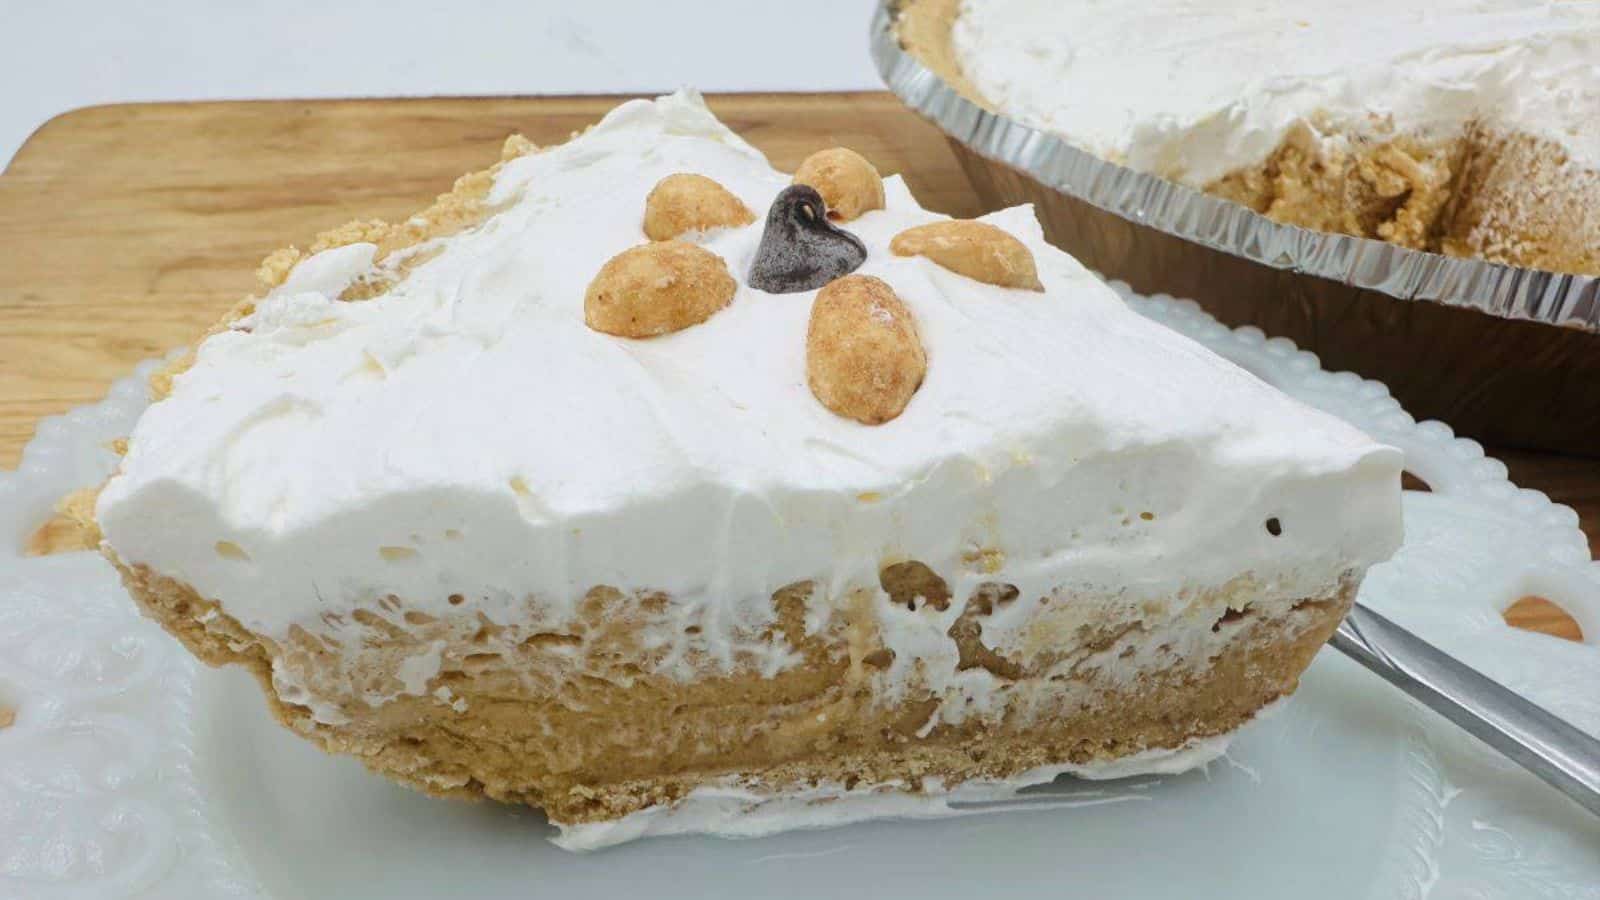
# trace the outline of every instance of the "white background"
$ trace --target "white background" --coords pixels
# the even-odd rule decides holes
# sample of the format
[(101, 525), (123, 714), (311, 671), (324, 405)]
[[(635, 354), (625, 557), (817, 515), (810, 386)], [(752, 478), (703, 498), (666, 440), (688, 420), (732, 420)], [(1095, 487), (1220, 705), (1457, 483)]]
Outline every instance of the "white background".
[(121, 101), (234, 98), (587, 93), (666, 91), (686, 84), (704, 90), (855, 90), (882, 86), (867, 54), (867, 28), (873, 7), (871, 0), (489, 0), (462, 2), (411, 0), (280, 0), (271, 4), (197, 0), (0, 0), (0, 165), (6, 163), (33, 130), (56, 114), (81, 106)]

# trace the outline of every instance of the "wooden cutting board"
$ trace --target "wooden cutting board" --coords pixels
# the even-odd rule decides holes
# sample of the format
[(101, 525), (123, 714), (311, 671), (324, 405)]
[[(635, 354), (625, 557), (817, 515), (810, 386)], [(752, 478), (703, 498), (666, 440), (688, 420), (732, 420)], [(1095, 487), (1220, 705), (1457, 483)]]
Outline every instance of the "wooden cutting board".
[[(267, 253), (353, 219), (405, 217), (448, 188), (456, 176), (494, 163), (505, 135), (519, 131), (538, 144), (557, 143), (593, 122), (622, 98), (584, 97), (231, 102), (114, 105), (79, 109), (54, 118), (32, 135), (0, 177), (0, 467), (13, 468), (38, 418), (99, 400), (109, 384), (139, 363), (190, 341), (255, 286), (254, 268)], [(708, 98), (714, 112), (786, 170), (816, 149), (839, 144), (861, 151), (886, 173), (902, 173), (925, 206), (965, 217), (984, 212), (942, 134), (885, 93), (720, 95)], [(1513, 479), (1578, 509), (1592, 546), (1600, 549), (1600, 464), (1546, 455), (1496, 452), (1510, 465)], [(1544, 630), (1571, 633), (1571, 622), (1553, 608), (1524, 603), (1512, 618)]]

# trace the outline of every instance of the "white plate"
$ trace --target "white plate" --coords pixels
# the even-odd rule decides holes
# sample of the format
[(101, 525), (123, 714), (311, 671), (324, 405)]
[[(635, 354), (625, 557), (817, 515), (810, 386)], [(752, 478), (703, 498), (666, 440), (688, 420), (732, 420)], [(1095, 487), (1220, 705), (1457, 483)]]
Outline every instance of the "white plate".
[[(1452, 898), (1600, 898), (1600, 822), (1330, 650), (1320, 654), (1288, 708), (1248, 728), (1225, 759), (1187, 775), (1047, 785), (1051, 804), (923, 822), (881, 822), (746, 841), (687, 838), (654, 839), (588, 855), (565, 854), (544, 840), (553, 830), (532, 810), (426, 799), (367, 774), (351, 760), (328, 757), (274, 725), (245, 675), (201, 669), (152, 623), (140, 620), (107, 564), (88, 552), (25, 560), (17, 550), (61, 494), (102, 479), (115, 461), (102, 444), (125, 432), (142, 407), (146, 365), (99, 404), (42, 423), (17, 473), (0, 473), (0, 705), (17, 709), (15, 724), (0, 731), (0, 897), (304, 898), (539, 897), (681, 896), (938, 898), (1003, 888), (1009, 897)], [(1378, 383), (1321, 371), (1315, 357), (1252, 329), (1229, 331), (1187, 302), (1130, 297), (1138, 311), (1190, 335), (1286, 391), (1405, 449), (1410, 468), (1434, 489), (1405, 495), (1406, 544), (1396, 559), (1371, 571), (1360, 599), (1592, 732), (1600, 733), (1600, 650), (1504, 626), (1500, 610), (1527, 592), (1551, 597), (1575, 615), (1587, 635), (1600, 637), (1600, 574), (1571, 510), (1506, 482), (1504, 467), (1439, 423), (1414, 423)]]

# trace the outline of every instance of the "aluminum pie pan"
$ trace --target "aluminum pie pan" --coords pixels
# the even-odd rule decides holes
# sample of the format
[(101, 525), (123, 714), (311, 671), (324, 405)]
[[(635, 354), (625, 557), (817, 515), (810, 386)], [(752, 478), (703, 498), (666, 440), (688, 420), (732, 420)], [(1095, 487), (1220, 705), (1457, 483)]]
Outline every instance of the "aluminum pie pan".
[(872, 21), (871, 52), (886, 83), (899, 99), (944, 131), (975, 192), (989, 209), (1032, 203), (1049, 240), (1107, 278), (1124, 281), (1141, 294), (1189, 297), (1226, 324), (1254, 326), (1317, 353), (1326, 368), (1350, 370), (1384, 381), (1414, 415), (1443, 420), (1484, 443), (1600, 457), (1600, 294), (1600, 278), (1530, 269), (1407, 249), (1384, 242), (1281, 224), (1233, 202), (1101, 159), (1050, 133), (1021, 124), (971, 101), (901, 46), (895, 27), (896, 2), (885, 0)]
[(1280, 223), (1239, 204), (1166, 179), (1109, 162), (1075, 146), (1060, 137), (990, 111), (969, 100), (902, 47), (895, 30), (896, 2), (880, 0), (871, 27), (871, 52), (883, 81), (904, 103), (941, 127), (952, 139), (984, 157), (1017, 169), (1051, 188), (1148, 227), (1267, 266), (1321, 277), (1404, 300), (1421, 300), (1472, 309), (1498, 317), (1527, 320), (1600, 332), (1600, 277), (1533, 269), (1406, 248), (1378, 240), (1321, 231)]

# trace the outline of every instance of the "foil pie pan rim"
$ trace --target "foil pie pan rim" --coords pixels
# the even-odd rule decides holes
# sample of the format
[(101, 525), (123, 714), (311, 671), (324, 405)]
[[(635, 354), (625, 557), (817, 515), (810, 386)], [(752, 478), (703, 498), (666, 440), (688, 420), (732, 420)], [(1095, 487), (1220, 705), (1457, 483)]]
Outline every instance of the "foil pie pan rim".
[(1600, 277), (1543, 270), (1411, 249), (1382, 241), (1282, 224), (1239, 204), (1166, 179), (1102, 159), (1059, 136), (986, 109), (967, 99), (901, 45), (895, 26), (897, 0), (880, 0), (872, 20), (870, 52), (881, 77), (892, 94), (977, 155), (1021, 172), (1046, 187), (1137, 224), (1268, 267), (1316, 276), (1403, 300), (1421, 300), (1471, 309), (1494, 316), (1600, 332)]

